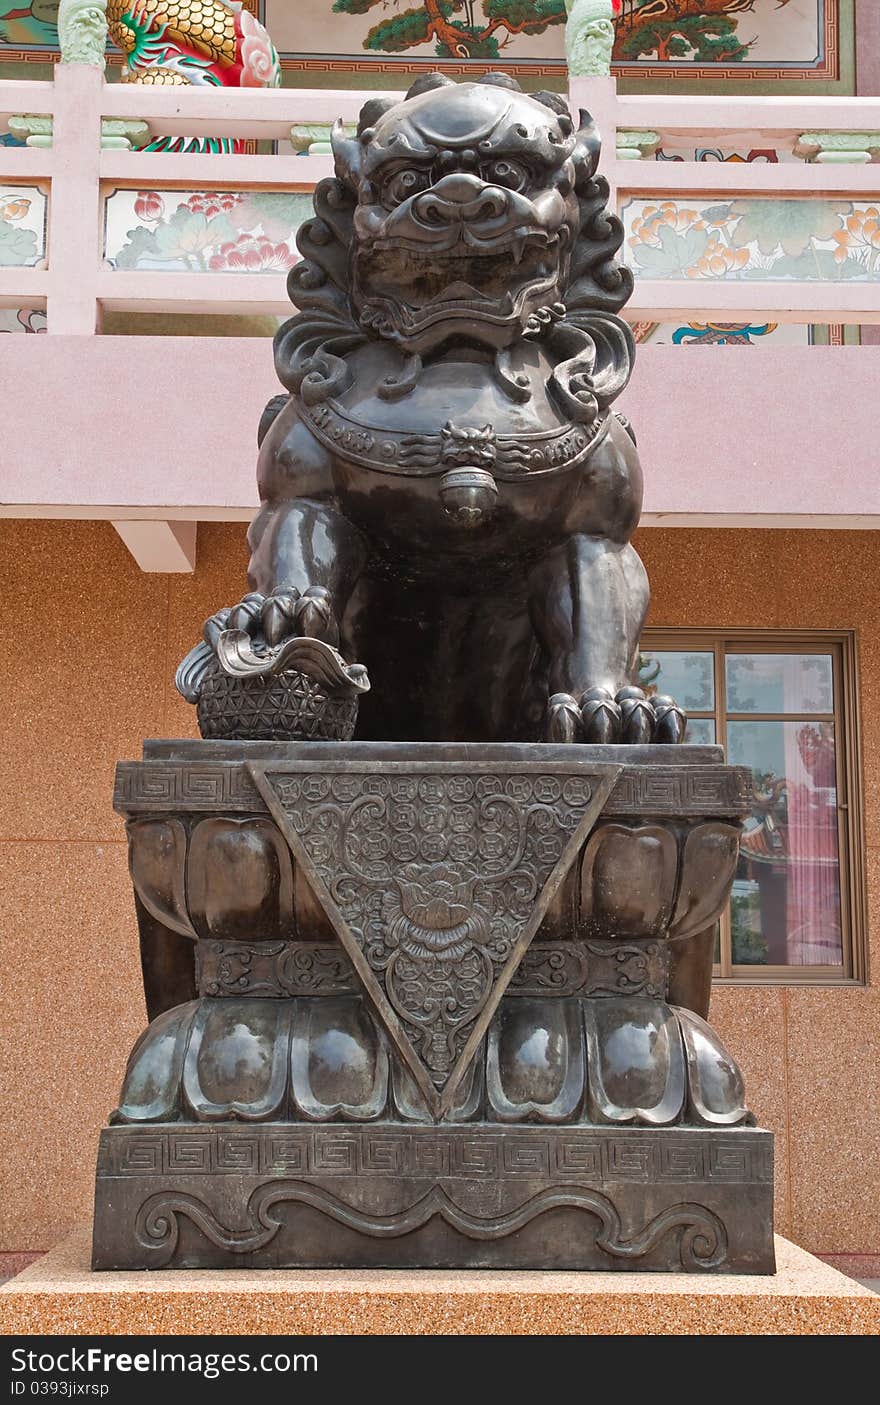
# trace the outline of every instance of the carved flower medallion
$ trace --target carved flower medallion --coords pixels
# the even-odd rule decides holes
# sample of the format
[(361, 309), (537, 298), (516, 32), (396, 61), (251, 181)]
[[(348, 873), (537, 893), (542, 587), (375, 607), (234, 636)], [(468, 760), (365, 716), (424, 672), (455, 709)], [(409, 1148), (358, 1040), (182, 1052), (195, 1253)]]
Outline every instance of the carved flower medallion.
[(446, 864), (409, 863), (405, 866), (384, 898), (383, 914), (388, 925), (388, 942), (415, 958), (437, 957), (443, 960), (459, 960), (474, 947), (483, 945), (489, 937), (489, 912), (474, 896), (476, 876), (462, 876)]

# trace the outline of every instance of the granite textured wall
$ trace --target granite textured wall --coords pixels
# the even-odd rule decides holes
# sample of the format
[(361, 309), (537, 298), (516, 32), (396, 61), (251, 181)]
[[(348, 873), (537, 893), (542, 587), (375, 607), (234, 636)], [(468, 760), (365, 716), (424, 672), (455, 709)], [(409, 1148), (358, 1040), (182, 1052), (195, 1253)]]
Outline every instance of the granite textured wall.
[[(201, 526), (198, 571), (192, 576), (143, 576), (108, 523), (0, 522), (0, 583), (9, 640), (0, 726), (0, 939), (4, 979), (0, 988), (2, 1161), (0, 1251), (45, 1249), (89, 1212), (97, 1131), (115, 1100), (125, 1055), (144, 1021), (123, 828), (110, 803), (115, 760), (138, 756), (142, 736), (195, 736), (193, 712), (173, 691), (173, 670), (208, 614), (240, 593), (247, 561), (240, 524)], [(874, 1056), (880, 1019), (879, 989), (766, 986), (717, 990), (712, 1019), (744, 1066), (752, 1107), (777, 1134), (778, 1229), (815, 1253), (880, 1254), (880, 1205), (874, 1192), (880, 1148), (880, 1064)], [(865, 811), (874, 969), (880, 969), (880, 630), (865, 582), (877, 578), (880, 538), (867, 532), (645, 529), (637, 541), (653, 580), (652, 624), (715, 627), (857, 628), (860, 632)]]

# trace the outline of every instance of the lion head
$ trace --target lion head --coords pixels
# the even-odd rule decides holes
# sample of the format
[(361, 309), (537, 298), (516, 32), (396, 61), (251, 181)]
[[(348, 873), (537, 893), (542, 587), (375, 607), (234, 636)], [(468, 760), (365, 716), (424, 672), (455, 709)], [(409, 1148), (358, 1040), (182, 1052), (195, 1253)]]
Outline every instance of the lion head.
[(598, 145), (591, 125), (575, 135), (570, 117), (505, 84), (479, 82), (457, 85), (448, 80), (422, 87), (363, 125), (354, 141), (334, 132), (337, 172), (356, 199), (351, 252), (351, 301), (361, 325), (421, 355), (455, 337), (503, 348), (521, 337), (537, 313), (561, 303), (581, 216), (575, 189), (580, 168), (594, 168)]
[[(632, 359), (628, 331), (616, 316), (632, 290), (632, 275), (614, 260), (623, 238), (620, 221), (607, 213), (608, 184), (595, 174), (601, 142), (591, 118), (582, 111), (577, 129), (561, 96), (549, 93), (526, 94), (505, 74), (493, 74), (460, 85), (437, 73), (417, 79), (403, 99), (375, 98), (364, 105), (354, 137), (337, 122), (332, 135), (336, 174), (315, 189), (315, 218), (301, 226), (297, 241), (303, 260), (290, 271), (289, 294), (303, 314), (282, 328), (275, 345), (279, 377), (292, 390), (319, 398), (338, 390), (345, 377), (341, 359), (359, 341), (377, 337), (393, 344), (413, 365), (452, 343), (494, 351), (513, 395), (517, 384), (503, 369), (504, 357), (523, 338), (552, 340), (571, 373), (558, 376), (560, 393), (587, 414), (622, 388)], [(602, 381), (604, 393), (586, 386), (580, 408), (575, 373)], [(414, 378), (404, 376), (390, 393), (405, 390)]]

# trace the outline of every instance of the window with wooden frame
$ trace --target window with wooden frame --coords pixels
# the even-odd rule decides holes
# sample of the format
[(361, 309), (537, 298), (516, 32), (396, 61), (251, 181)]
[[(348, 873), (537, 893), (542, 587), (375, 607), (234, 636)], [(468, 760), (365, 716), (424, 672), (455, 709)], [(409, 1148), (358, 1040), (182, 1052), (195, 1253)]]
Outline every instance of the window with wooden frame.
[(721, 744), (729, 762), (752, 769), (755, 803), (743, 831), (740, 859), (729, 908), (718, 925), (715, 976), (720, 980), (833, 983), (863, 980), (865, 919), (855, 637), (851, 632), (689, 631), (654, 628), (644, 631), (639, 680), (651, 692), (671, 693), (688, 712), (687, 742)]

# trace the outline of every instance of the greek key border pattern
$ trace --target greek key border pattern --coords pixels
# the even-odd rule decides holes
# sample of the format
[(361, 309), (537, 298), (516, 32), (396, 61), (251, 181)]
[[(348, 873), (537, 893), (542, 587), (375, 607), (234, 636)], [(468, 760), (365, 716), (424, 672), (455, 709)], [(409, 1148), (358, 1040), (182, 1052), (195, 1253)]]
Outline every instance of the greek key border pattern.
[(277, 1126), (259, 1129), (108, 1129), (102, 1133), (98, 1169), (102, 1176), (166, 1178), (175, 1175), (248, 1175), (368, 1177), (422, 1177), (432, 1182), (449, 1178), (493, 1180), (500, 1176), (543, 1182), (586, 1181), (600, 1185), (610, 1183), (754, 1184), (773, 1181), (772, 1140), (766, 1133), (668, 1132), (646, 1134), (577, 1129), (506, 1131), (365, 1128), (361, 1130)]
[[(124, 814), (171, 810), (267, 813), (265, 803), (251, 780), (244, 762), (147, 761), (118, 763), (113, 807)], [(750, 773), (744, 767), (696, 766), (653, 766), (624, 768), (603, 809), (602, 816), (680, 815), (684, 818), (740, 816), (748, 814), (751, 788)], [(542, 763), (539, 756), (532, 767), (498, 763), (497, 772), (504, 775), (531, 769), (556, 770), (553, 764)], [(478, 763), (465, 770), (489, 770)], [(434, 761), (433, 768), (447, 769)]]

